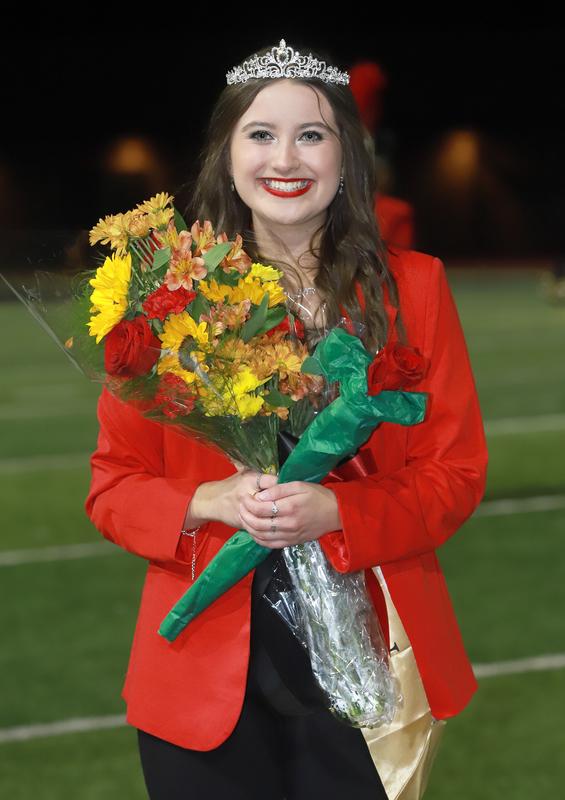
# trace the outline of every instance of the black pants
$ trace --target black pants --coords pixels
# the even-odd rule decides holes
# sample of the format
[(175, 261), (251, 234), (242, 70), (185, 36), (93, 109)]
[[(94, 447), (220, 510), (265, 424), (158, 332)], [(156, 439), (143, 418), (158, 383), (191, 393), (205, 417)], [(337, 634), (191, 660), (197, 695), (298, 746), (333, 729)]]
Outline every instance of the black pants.
[(250, 664), (244, 704), (240, 718), (231, 736), (215, 750), (204, 752), (187, 750), (139, 730), (139, 745), (144, 776), (151, 800), (353, 800), (388, 800), (360, 729), (347, 726), (326, 709), (324, 699), (313, 677), (308, 656), (263, 595), (277, 557), (275, 552), (272, 558), (258, 568), (254, 577)]
[(139, 747), (146, 784), (151, 800), (353, 800), (386, 800), (386, 795), (361, 732), (339, 722), (328, 710), (304, 716), (279, 715), (249, 686), (241, 716), (232, 735), (215, 750), (204, 752), (188, 750), (139, 731)]

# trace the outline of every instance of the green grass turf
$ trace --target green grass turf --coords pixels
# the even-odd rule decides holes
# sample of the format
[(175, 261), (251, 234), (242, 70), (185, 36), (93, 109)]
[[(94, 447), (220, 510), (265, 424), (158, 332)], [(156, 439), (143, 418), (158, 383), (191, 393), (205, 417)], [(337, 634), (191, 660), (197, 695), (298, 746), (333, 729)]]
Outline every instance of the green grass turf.
[(469, 349), (484, 418), (493, 419), (565, 412), (565, 306), (550, 305), (543, 295), (541, 281), (536, 273), (527, 272), (520, 274), (513, 272), (501, 277), (499, 272), (473, 271), (469, 274), (459, 271), (448, 275), (456, 301)]
[(493, 436), (488, 438), (489, 462), (485, 500), (504, 497), (531, 497), (540, 495), (565, 493), (565, 431), (546, 432)]
[(565, 630), (563, 625), (565, 557), (563, 534), (565, 527), (565, 511), (552, 511), (470, 519), (438, 552), (469, 656), (474, 663), (484, 663), (565, 651)]
[(11, 800), (78, 800), (147, 800), (139, 758), (135, 731), (128, 727), (119, 729), (89, 732), (0, 745), (0, 797)]
[(84, 503), (90, 485), (90, 469), (86, 458), (84, 468), (34, 472), (10, 475), (0, 475), (0, 507), (2, 511), (2, 522), (0, 536), (0, 550), (11, 550), (52, 546), (94, 541), (101, 537), (85, 514)]
[[(4, 686), (0, 698), (0, 727), (121, 712), (124, 707), (120, 696), (145, 568), (144, 562), (127, 554), (74, 561), (0, 568), (0, 672)], [(561, 614), (565, 599), (563, 533), (565, 511), (471, 519), (439, 553), (469, 654), (476, 663), (565, 651)], [(565, 695), (565, 671), (482, 679), (477, 696), (463, 715), (449, 722), (426, 796), (430, 800), (559, 797), (564, 773), (560, 709)], [(451, 273), (450, 277), (469, 347), (485, 419), (565, 413), (564, 359), (565, 309), (545, 304), (537, 275), (526, 273), (512, 279), (490, 274)], [(84, 378), (20, 306), (0, 302), (0, 458), (87, 452), (94, 447), (97, 428), (93, 410), (99, 387)], [(0, 798), (145, 798), (133, 731), (125, 728), (0, 745)], [(99, 536), (82, 511), (89, 478), (87, 468), (0, 476), (0, 550), (97, 540)], [(489, 437), (491, 460), (486, 497), (511, 497), (565, 492), (564, 432)]]
[(561, 709), (565, 691), (565, 670), (561, 670), (481, 679), (478, 693), (464, 713), (448, 722), (425, 796), (426, 800), (546, 800), (556, 800), (562, 796), (565, 777), (565, 747)]
[(1, 568), (0, 599), (0, 628), (4, 642), (11, 643), (0, 648), (0, 673), (2, 677), (2, 691), (0, 695), (0, 727), (54, 721), (67, 718), (121, 713), (125, 708), (121, 694), (140, 599), (145, 567), (144, 561), (129, 554), (112, 555), (42, 564), (30, 564)]

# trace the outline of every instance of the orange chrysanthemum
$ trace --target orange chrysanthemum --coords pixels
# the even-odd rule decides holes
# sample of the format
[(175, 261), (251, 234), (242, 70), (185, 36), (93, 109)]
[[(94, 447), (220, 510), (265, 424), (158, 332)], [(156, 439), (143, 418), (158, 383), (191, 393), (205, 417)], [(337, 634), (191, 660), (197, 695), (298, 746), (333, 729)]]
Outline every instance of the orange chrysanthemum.
[(137, 207), (141, 212), (149, 214), (166, 208), (174, 200), (174, 196), (170, 196), (167, 192), (162, 192), (151, 198), (151, 199), (140, 204)]
[(291, 343), (283, 341), (274, 345), (269, 345), (264, 348), (262, 352), (261, 363), (257, 365), (258, 375), (272, 375), (278, 372), (281, 379), (285, 378), (290, 374), (295, 373), (299, 374), (303, 362), (308, 355), (306, 349), (302, 345), (295, 346)]

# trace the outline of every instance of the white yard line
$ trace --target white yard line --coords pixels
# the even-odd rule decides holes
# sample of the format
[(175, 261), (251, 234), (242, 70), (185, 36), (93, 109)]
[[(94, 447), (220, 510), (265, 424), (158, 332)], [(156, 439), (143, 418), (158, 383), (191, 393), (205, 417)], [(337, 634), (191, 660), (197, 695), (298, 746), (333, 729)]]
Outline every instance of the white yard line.
[(548, 496), (544, 496), (513, 499), (505, 499), (482, 502), (473, 514), (473, 518), (524, 513), (550, 511), (554, 510), (565, 509), (565, 495), (552, 495)]
[(107, 541), (100, 541), (60, 546), (56, 546), (41, 548), (33, 548), (0, 552), (0, 567), (34, 563), (61, 561), (116, 554), (120, 554), (124, 552), (120, 547)]
[[(101, 556), (122, 553), (121, 548), (107, 541), (100, 541), (39, 548), (30, 548), (0, 552), (0, 567), (32, 563), (51, 562)], [(472, 517), (482, 517), (523, 513), (540, 512), (565, 509), (565, 495), (557, 495), (515, 499), (506, 499), (482, 502)]]
[(476, 678), (482, 678), (503, 675), (528, 673), (532, 672), (552, 670), (565, 668), (565, 654), (552, 654), (520, 659), (473, 665), (473, 670)]
[(20, 457), (0, 459), (0, 475), (5, 474), (19, 474), (40, 471), (46, 471), (72, 469), (89, 466), (89, 460), (92, 453), (72, 453), (66, 454)]
[[(83, 732), (121, 727), (126, 725), (126, 714), (121, 714), (63, 720), (50, 723), (25, 725), (8, 728), (0, 729), (0, 743), (19, 741), (24, 741), (36, 738)], [(488, 677), (561, 669), (565, 668), (565, 654), (555, 654), (514, 660), (474, 665), (473, 669), (476, 677), (480, 679)]]
[(23, 741), (36, 738), (83, 732), (120, 727), (126, 725), (126, 714), (121, 714), (95, 717), (77, 718), (42, 724), (32, 724), (0, 729), (0, 743), (14, 741)]
[[(0, 474), (18, 474), (31, 472), (70, 469), (87, 465), (91, 454), (70, 453), (66, 454), (5, 458), (0, 460)], [(565, 414), (554, 414), (534, 417), (509, 418), (485, 421), (484, 425), (487, 436), (558, 431), (565, 431)], [(74, 409), (68, 409), (60, 407), (36, 408), (23, 408), (13, 405), (4, 407), (0, 406), (0, 421), (54, 417), (94, 413), (94, 405), (82, 404)]]

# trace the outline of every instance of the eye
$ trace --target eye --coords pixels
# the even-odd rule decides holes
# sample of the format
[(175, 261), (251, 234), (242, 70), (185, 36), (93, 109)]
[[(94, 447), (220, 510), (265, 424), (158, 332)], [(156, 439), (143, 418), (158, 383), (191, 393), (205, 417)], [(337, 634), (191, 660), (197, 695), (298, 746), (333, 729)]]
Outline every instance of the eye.
[(313, 130), (308, 130), (303, 133), (300, 138), (308, 142), (315, 142), (322, 141), (324, 138), (322, 134), (317, 131)]
[(262, 142), (267, 141), (273, 138), (271, 134), (267, 131), (263, 130), (258, 130), (250, 133), (250, 138)]

